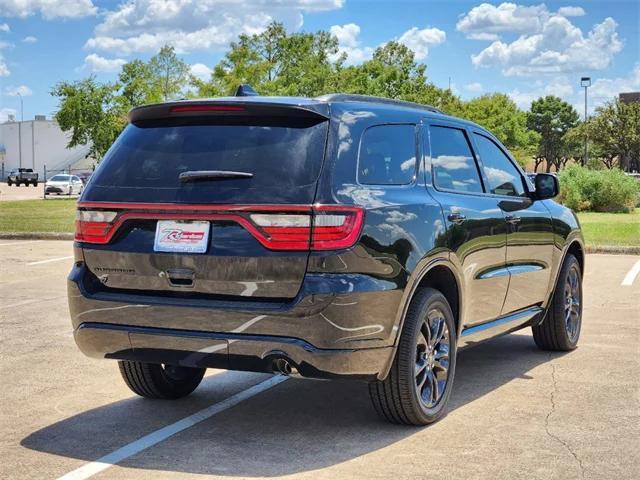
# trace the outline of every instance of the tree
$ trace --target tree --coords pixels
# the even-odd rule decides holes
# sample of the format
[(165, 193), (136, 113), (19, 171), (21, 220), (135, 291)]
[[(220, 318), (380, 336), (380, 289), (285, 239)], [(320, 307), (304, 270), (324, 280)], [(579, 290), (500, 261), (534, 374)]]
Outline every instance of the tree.
[(154, 74), (151, 69), (149, 64), (139, 60), (134, 60), (123, 65), (119, 77), (119, 82), (121, 86), (121, 95), (129, 108), (135, 107), (149, 103), (154, 103), (162, 101), (163, 95), (160, 86), (160, 79), (154, 79)]
[(592, 119), (593, 131), (598, 134), (593, 136), (593, 141), (601, 153), (602, 158), (608, 160), (605, 164), (613, 166), (614, 161), (617, 160), (621, 168), (626, 171), (640, 171), (640, 103), (625, 103), (615, 99), (596, 109), (596, 116)]
[(184, 61), (177, 57), (174, 47), (166, 45), (161, 48), (158, 54), (152, 57), (148, 64), (148, 68), (151, 80), (150, 91), (156, 90), (165, 101), (179, 97), (189, 77), (189, 67)]
[(104, 84), (96, 83), (95, 77), (91, 76), (86, 79), (74, 82), (59, 82), (50, 93), (60, 99), (59, 109), (55, 115), (56, 120), (63, 131), (71, 131), (71, 137), (67, 149), (80, 145), (90, 145), (89, 156), (99, 159), (105, 154), (126, 124), (126, 109), (122, 109), (122, 103), (118, 101), (117, 95), (118, 85), (110, 83)]
[(555, 96), (546, 96), (532, 102), (531, 109), (527, 114), (527, 127), (540, 135), (539, 145), (537, 150), (536, 169), (540, 161), (546, 161), (546, 172), (550, 171), (552, 166), (558, 171), (562, 164), (566, 148), (563, 138), (567, 131), (578, 124), (579, 116), (575, 109), (568, 103)]
[(495, 93), (481, 96), (466, 102), (463, 113), (464, 117), (479, 124), (491, 132), (510, 150), (531, 151), (540, 138), (527, 128), (527, 117), (506, 94)]
[(249, 84), (262, 95), (292, 95), (315, 96), (330, 92), (335, 88), (337, 72), (343, 60), (338, 54), (338, 39), (326, 32), (288, 34), (281, 23), (273, 22), (260, 34), (248, 35), (244, 34), (240, 36), (237, 42), (233, 42), (228, 53), (214, 68), (211, 81), (207, 82), (193, 81), (200, 95), (223, 94), (230, 94), (241, 84)]

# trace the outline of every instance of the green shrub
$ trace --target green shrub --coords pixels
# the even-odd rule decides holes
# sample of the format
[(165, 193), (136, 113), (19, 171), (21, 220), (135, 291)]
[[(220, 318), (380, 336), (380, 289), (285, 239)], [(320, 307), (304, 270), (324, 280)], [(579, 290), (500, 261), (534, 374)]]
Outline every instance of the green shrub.
[(574, 164), (560, 172), (559, 176), (561, 188), (559, 201), (575, 211), (591, 210), (601, 212), (629, 212), (634, 210), (640, 190), (640, 184), (634, 179), (627, 176), (619, 169), (605, 170), (591, 170)]

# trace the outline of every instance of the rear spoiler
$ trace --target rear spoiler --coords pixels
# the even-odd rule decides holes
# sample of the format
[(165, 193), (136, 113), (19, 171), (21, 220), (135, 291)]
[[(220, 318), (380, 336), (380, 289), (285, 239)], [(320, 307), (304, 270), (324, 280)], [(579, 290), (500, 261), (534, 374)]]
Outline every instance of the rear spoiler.
[(147, 120), (197, 118), (212, 116), (221, 117), (267, 117), (314, 120), (320, 122), (329, 119), (329, 113), (327, 104), (321, 103), (310, 103), (305, 105), (289, 103), (279, 103), (271, 101), (256, 101), (254, 96), (251, 101), (243, 100), (230, 101), (224, 100), (196, 100), (169, 102), (160, 104), (147, 105), (135, 108), (129, 112), (128, 116), (130, 123), (142, 122)]

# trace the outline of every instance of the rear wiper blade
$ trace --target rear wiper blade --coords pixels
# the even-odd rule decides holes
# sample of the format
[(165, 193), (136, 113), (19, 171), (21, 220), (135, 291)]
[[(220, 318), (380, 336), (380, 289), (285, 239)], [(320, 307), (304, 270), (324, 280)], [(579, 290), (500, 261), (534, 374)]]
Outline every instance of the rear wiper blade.
[(198, 171), (187, 171), (180, 173), (179, 178), (180, 182), (186, 182), (206, 180), (222, 180), (229, 179), (252, 178), (254, 173), (220, 170), (200, 170)]

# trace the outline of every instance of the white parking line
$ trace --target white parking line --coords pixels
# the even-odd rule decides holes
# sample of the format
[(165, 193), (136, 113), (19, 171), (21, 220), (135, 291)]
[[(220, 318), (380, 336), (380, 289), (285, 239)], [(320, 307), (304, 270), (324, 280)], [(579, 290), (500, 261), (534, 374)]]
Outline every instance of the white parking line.
[(24, 241), (7, 243), (0, 243), (0, 247), (5, 246), (12, 246), (29, 244), (34, 243), (39, 243), (43, 241), (41, 240), (28, 240)]
[(72, 257), (74, 256), (67, 256), (63, 257), (60, 257), (44, 260), (33, 262), (27, 263), (28, 266), (30, 266), (42, 264), (59, 261), (65, 260), (74, 258)]
[(201, 410), (174, 423), (153, 432), (115, 451), (110, 453), (95, 461), (87, 464), (62, 476), (57, 480), (84, 480), (132, 456), (157, 444), (178, 433), (238, 404), (243, 401), (281, 383), (289, 378), (284, 376), (275, 376), (269, 379), (233, 395), (226, 399)]
[(621, 284), (623, 286), (632, 286), (633, 283), (636, 277), (640, 272), (640, 260), (638, 260), (631, 268), (626, 275), (623, 280)]

